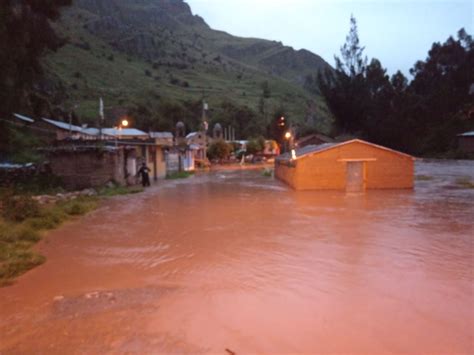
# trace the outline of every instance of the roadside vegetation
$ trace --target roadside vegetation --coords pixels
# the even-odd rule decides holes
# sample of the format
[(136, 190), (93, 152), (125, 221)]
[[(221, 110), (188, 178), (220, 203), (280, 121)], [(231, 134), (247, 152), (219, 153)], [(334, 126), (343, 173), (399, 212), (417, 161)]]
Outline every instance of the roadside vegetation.
[(425, 175), (416, 175), (415, 178), (415, 180), (420, 181), (430, 181), (434, 179), (434, 177), (433, 176)]
[(166, 179), (170, 180), (177, 179), (184, 179), (189, 177), (193, 175), (193, 173), (192, 172), (182, 171), (181, 172), (177, 172), (168, 174), (166, 177)]
[(45, 258), (32, 250), (32, 246), (36, 244), (41, 238), (43, 231), (55, 228), (65, 221), (75, 216), (83, 215), (95, 209), (98, 204), (98, 197), (79, 197), (76, 199), (57, 203), (51, 206), (42, 206), (30, 196), (26, 195), (4, 195), (2, 199), (2, 215), (0, 219), (0, 286), (11, 284), (13, 279), (34, 267), (43, 263)]
[(474, 189), (474, 180), (471, 180), (471, 178), (467, 176), (465, 177), (461, 177), (456, 180), (456, 184), (460, 187), (468, 189)]
[(139, 193), (144, 191), (143, 187), (139, 186), (132, 186), (128, 187), (122, 186), (115, 186), (111, 187), (105, 187), (101, 189), (99, 189), (98, 194), (100, 196), (109, 197), (121, 195), (134, 194)]
[(15, 278), (29, 270), (45, 262), (45, 257), (31, 249), (41, 239), (44, 232), (55, 228), (70, 219), (87, 214), (97, 208), (101, 198), (142, 192), (143, 188), (135, 186), (131, 187), (112, 186), (99, 189), (96, 196), (75, 196), (71, 199), (59, 201), (43, 205), (33, 198), (31, 191), (38, 193), (56, 193), (65, 191), (56, 187), (47, 189), (31, 186), (17, 186), (16, 189), (0, 188), (0, 287), (12, 284)]
[(267, 177), (273, 177), (274, 171), (275, 170), (268, 168), (264, 168), (262, 172), (262, 176)]

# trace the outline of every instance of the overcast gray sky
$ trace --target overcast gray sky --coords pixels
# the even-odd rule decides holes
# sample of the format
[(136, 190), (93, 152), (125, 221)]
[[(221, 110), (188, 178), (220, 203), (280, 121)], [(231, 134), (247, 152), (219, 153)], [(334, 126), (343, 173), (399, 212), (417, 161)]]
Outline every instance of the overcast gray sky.
[(451, 35), (455, 35), (460, 28), (464, 27), (469, 34), (473, 35), (474, 7), (473, 0), (360, 0), (353, 1), (346, 0), (186, 0), (191, 7), (194, 14), (200, 15), (213, 29), (222, 30), (237, 36), (262, 38), (281, 41), (286, 45), (299, 49), (304, 48), (320, 55), (333, 66), (335, 54), (339, 55), (339, 50), (344, 41), (349, 29), (349, 20), (351, 13), (357, 18), (359, 29), (359, 37), (369, 59), (373, 57), (377, 57), (392, 75), (398, 68), (408, 75), (409, 70), (417, 60), (425, 59), (432, 43), (436, 41), (443, 42)]

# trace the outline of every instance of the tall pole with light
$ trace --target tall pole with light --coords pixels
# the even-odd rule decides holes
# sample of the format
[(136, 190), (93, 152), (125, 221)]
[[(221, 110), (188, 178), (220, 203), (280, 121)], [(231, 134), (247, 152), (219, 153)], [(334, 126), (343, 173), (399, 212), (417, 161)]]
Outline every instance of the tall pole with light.
[(203, 100), (202, 119), (202, 126), (204, 141), (204, 152), (203, 160), (205, 161), (207, 157), (207, 136), (208, 124), (207, 119), (208, 103)]
[[(118, 128), (118, 139), (121, 139), (121, 135), (122, 131), (123, 128), (127, 128), (129, 125), (129, 121), (125, 118), (121, 120), (119, 125)], [(116, 147), (118, 144), (117, 139), (117, 135), (115, 135)]]
[(291, 157), (292, 160), (296, 159), (296, 153), (294, 145), (294, 133), (292, 129), (291, 129), (285, 133), (285, 139), (287, 142), (287, 151), (290, 151)]

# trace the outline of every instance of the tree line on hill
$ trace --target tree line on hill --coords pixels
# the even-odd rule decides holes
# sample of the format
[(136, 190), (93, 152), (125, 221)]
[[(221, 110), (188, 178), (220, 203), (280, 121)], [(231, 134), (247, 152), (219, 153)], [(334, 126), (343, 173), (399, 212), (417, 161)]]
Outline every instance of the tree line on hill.
[(449, 151), (454, 152), (456, 148), (456, 135), (467, 130), (474, 129), (474, 43), (472, 37), (463, 29), (459, 30), (456, 38), (450, 37), (443, 43), (433, 43), (426, 60), (417, 62), (410, 71), (414, 78), (411, 82), (399, 71), (390, 77), (379, 60), (374, 58), (369, 62), (363, 53), (364, 49), (359, 42), (356, 19), (351, 17), (350, 30), (345, 43), (341, 48), (341, 58), (336, 56), (336, 70), (318, 73), (317, 77), (309, 77), (306, 82), (308, 86), (322, 93), (335, 117), (335, 133), (359, 136), (373, 142), (418, 155), (438, 155)]
[[(333, 135), (345, 134), (358, 136), (373, 142), (418, 155), (439, 154), (456, 148), (456, 134), (474, 128), (474, 43), (471, 36), (462, 28), (455, 38), (451, 37), (444, 43), (434, 43), (425, 60), (417, 62), (411, 70), (413, 77), (411, 82), (399, 71), (390, 77), (378, 59), (372, 59), (369, 63), (359, 42), (356, 20), (352, 16), (350, 32), (341, 50), (341, 58), (336, 57), (336, 68), (307, 78), (305, 88), (317, 94), (322, 93), (335, 118)], [(54, 33), (50, 22), (57, 20), (62, 7), (70, 5), (73, 0), (23, 1), (5, 0), (0, 3), (0, 153), (8, 154), (32, 144), (33, 140), (20, 130), (14, 130), (3, 120), (14, 112), (35, 113), (36, 108), (47, 106), (52, 109), (61, 106), (62, 102), (53, 102), (38, 86), (43, 74), (39, 59), (49, 50), (57, 50), (66, 41)], [(290, 127), (288, 116), (282, 125), (281, 117), (286, 117), (283, 107), (267, 107), (267, 101), (271, 95), (271, 89), (266, 82), (260, 83), (261, 96), (256, 110), (227, 101), (214, 104), (209, 116), (211, 126), (218, 122), (224, 127), (232, 127), (239, 139), (262, 136), (283, 142), (283, 135)], [(202, 100), (174, 102), (161, 99), (152, 104), (138, 105), (129, 109), (135, 127), (145, 130), (158, 130), (173, 131), (177, 121), (184, 121), (188, 132), (198, 129), (202, 113)], [(73, 115), (74, 121), (81, 121)]]

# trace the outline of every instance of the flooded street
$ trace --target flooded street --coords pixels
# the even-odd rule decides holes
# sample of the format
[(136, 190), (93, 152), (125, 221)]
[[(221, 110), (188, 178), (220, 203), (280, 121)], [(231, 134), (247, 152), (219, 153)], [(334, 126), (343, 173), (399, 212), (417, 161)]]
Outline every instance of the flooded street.
[(161, 182), (144, 193), (111, 199), (95, 212), (49, 233), (39, 247), (48, 262), (19, 278), (15, 285), (0, 289), (0, 353), (194, 353), (205, 352), (218, 354), (267, 353), (439, 353), (474, 354), (474, 292), (473, 288), (474, 228), (474, 189), (461, 188), (457, 182), (466, 177), (474, 178), (474, 162), (417, 162), (416, 173), (419, 177), (414, 191), (370, 191), (364, 194), (349, 195), (342, 192), (293, 191), (281, 182), (262, 176), (261, 171), (219, 171), (195, 176), (186, 180)]

